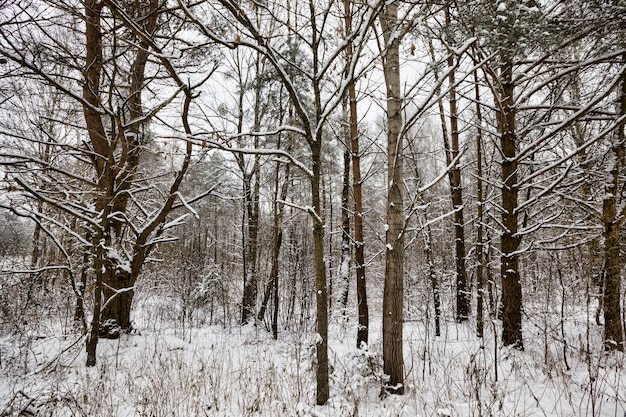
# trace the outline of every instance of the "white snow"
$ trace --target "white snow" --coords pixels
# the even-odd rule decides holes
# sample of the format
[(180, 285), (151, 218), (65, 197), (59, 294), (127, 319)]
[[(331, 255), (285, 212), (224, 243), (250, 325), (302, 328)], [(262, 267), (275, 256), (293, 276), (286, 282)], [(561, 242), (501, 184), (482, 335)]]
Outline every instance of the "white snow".
[(380, 389), (385, 380), (382, 364), (381, 313), (371, 312), (369, 350), (359, 350), (353, 345), (357, 327), (356, 320), (331, 320), (329, 332), (330, 400), (325, 406), (315, 406), (315, 345), (320, 339), (312, 320), (304, 327), (281, 328), (277, 342), (261, 326), (207, 325), (201, 316), (184, 325), (172, 314), (177, 308), (171, 297), (144, 296), (138, 302), (135, 312), (140, 335), (123, 335), (119, 340), (99, 340), (97, 367), (85, 368), (84, 340), (77, 334), (62, 331), (63, 321), (54, 321), (51, 317), (36, 330), (21, 333), (7, 332), (0, 334), (0, 411), (5, 415), (44, 415), (54, 417), (81, 415), (126, 417), (150, 415), (169, 416), (348, 416), (352, 415), (389, 417), (440, 416), (587, 416), (609, 417), (625, 415), (626, 399), (623, 384), (626, 377), (625, 356), (621, 353), (606, 355), (602, 349), (602, 328), (589, 325), (585, 307), (570, 307), (566, 313), (567, 358), (570, 369), (565, 367), (561, 337), (550, 329), (559, 329), (559, 313), (546, 311), (543, 305), (525, 304), (526, 314), (537, 319), (527, 322), (525, 352), (501, 347), (499, 321), (488, 321), (484, 341), (474, 337), (474, 323), (457, 324), (452, 317), (444, 316), (441, 337), (434, 337), (427, 319), (407, 321), (404, 326), (404, 351), (406, 363), (405, 395), (380, 397)]

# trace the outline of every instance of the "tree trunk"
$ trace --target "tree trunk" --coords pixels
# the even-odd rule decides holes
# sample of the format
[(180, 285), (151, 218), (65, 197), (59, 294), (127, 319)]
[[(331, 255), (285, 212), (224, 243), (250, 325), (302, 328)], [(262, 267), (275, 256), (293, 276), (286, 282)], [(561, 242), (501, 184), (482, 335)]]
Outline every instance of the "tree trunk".
[(399, 50), (400, 40), (398, 32), (398, 7), (394, 1), (385, 6), (380, 18), (385, 44), (385, 51), (383, 55), (383, 69), (386, 87), (387, 105), (386, 112), (387, 116), (388, 188), (386, 215), (386, 230), (385, 273), (383, 300), (383, 351), (384, 373), (389, 377), (383, 389), (391, 394), (404, 394), (403, 339), (403, 285), (404, 263), (404, 229), (405, 225), (403, 193), (404, 189), (403, 166), (402, 109), (402, 102), (400, 90), (400, 73)]
[[(115, 323), (122, 329), (126, 330), (131, 328), (131, 316), (130, 316), (132, 300), (134, 293), (133, 287), (135, 283), (135, 280), (130, 273), (116, 273), (109, 268), (107, 270), (103, 277), (103, 281), (107, 284), (103, 288), (103, 297), (105, 301), (102, 311), (102, 324), (109, 320), (115, 320)], [(104, 332), (101, 336), (107, 336)]]
[[(256, 318), (256, 312), (258, 287), (257, 268), (258, 246), (259, 212), (260, 177), (260, 164), (258, 155), (254, 155), (253, 169), (249, 173), (245, 163), (244, 155), (238, 155), (238, 162), (243, 176), (244, 206), (242, 234), (243, 242), (243, 277), (244, 281), (242, 307), (242, 324), (246, 324)], [(260, 131), (260, 87), (255, 87), (254, 131)], [(241, 83), (239, 101), (239, 114), (238, 133), (243, 132), (243, 105), (244, 95), (243, 80)], [(258, 148), (258, 137), (254, 138), (254, 149)], [(256, 64), (257, 74), (260, 70), (258, 58)], [(254, 186), (251, 182), (254, 177)]]
[(96, 250), (94, 266), (96, 268), (95, 272), (94, 299), (93, 312), (90, 332), (86, 340), (86, 354), (87, 352), (86, 366), (89, 367), (95, 366), (97, 361), (96, 357), (97, 345), (99, 337), (99, 333), (102, 297), (102, 275), (103, 263), (101, 247), (97, 247)]
[(477, 337), (482, 338), (484, 334), (484, 298), (485, 293), (484, 270), (484, 262), (483, 245), (484, 241), (483, 232), (483, 214), (484, 202), (482, 176), (483, 175), (482, 164), (482, 117), (478, 79), (478, 74), (474, 72), (476, 116), (477, 127), (476, 140), (476, 153), (477, 165), (476, 169), (477, 183), (477, 195), (476, 199), (477, 209), (477, 217), (476, 222), (477, 226), (476, 249), (476, 262), (477, 298), (476, 329)]
[(259, 180), (257, 175), (253, 189), (252, 182), (252, 176), (254, 175), (258, 165), (258, 159), (255, 155), (255, 167), (252, 173), (247, 173), (244, 165), (242, 163), (242, 167), (244, 178), (244, 208), (245, 212), (244, 217), (246, 219), (244, 231), (244, 280), (241, 323), (246, 324), (255, 319), (256, 311), (256, 302), (258, 289), (258, 285), (256, 273), (258, 238), (258, 206)]
[[(365, 262), (363, 224), (363, 205), (360, 163), (360, 157), (356, 92), (354, 81), (348, 87), (349, 134), (350, 140), (353, 179), (354, 219), (355, 263), (357, 300), (358, 310), (358, 323), (356, 343), (357, 348), (367, 348), (369, 335), (369, 315), (367, 299), (367, 288), (365, 276)], [(352, 28), (351, 0), (344, 0), (344, 15), (345, 31), (347, 38), (351, 34)], [(351, 61), (353, 54), (353, 46), (350, 40), (346, 47), (347, 60)]]
[(320, 140), (310, 142), (312, 152), (313, 174), (311, 181), (313, 213), (312, 213), (313, 228), (314, 262), (316, 275), (315, 284), (317, 323), (317, 338), (316, 342), (317, 364), (316, 380), (317, 387), (316, 404), (321, 405), (326, 403), (329, 397), (328, 341), (328, 301), (326, 271), (323, 243), (324, 239), (323, 224), (320, 216), (321, 212), (320, 190), (321, 176), (321, 145)]
[(279, 172), (281, 164), (277, 163), (276, 170), (273, 209), (274, 225), (273, 240), (272, 263), (268, 285), (265, 290), (263, 299), (257, 317), (257, 321), (262, 322), (266, 312), (270, 297), (273, 295), (274, 303), (274, 310), (272, 318), (272, 332), (274, 339), (277, 339), (278, 333), (278, 327), (277, 323), (278, 315), (278, 301), (279, 255), (282, 244), (283, 230), (282, 222), (283, 220), (284, 204), (278, 201), (284, 201), (287, 196), (289, 181), (290, 166), (286, 164), (285, 171), (285, 177), (279, 191)]
[[(449, 178), (452, 204), (454, 212), (455, 264), (456, 288), (456, 321), (460, 323), (468, 320), (470, 311), (470, 301), (465, 264), (465, 250), (464, 227), (463, 205), (461, 171), (458, 161), (451, 169), (449, 173)], [(449, 71), (448, 79), (449, 87), (450, 133), (450, 137), (449, 162), (453, 161), (459, 154), (458, 110), (457, 108), (455, 72), (452, 68), (454, 67), (454, 57), (450, 54), (447, 61)], [(450, 19), (449, 8), (445, 8), (445, 19), (447, 24), (450, 25)]]
[(350, 231), (350, 219), (348, 206), (349, 202), (350, 182), (350, 151), (344, 150), (344, 165), (343, 180), (341, 198), (341, 216), (342, 220), (341, 225), (341, 254), (338, 275), (339, 287), (338, 296), (338, 300), (344, 313), (347, 307), (349, 291), (350, 268), (351, 258)]
[[(621, 273), (624, 262), (620, 255), (620, 239), (621, 227), (626, 209), (622, 208), (618, 213), (618, 197), (622, 188), (619, 179), (624, 161), (625, 153), (624, 148), (625, 144), (624, 121), (618, 125), (609, 153), (613, 154), (609, 158), (612, 162), (609, 169), (603, 206), (604, 240), (604, 253), (605, 259), (604, 272), (604, 346), (607, 351), (611, 350), (624, 351), (624, 329), (621, 314)], [(618, 115), (623, 116), (626, 112), (626, 70), (622, 74), (622, 80), (618, 106)], [(626, 53), (623, 60), (626, 61)]]
[(439, 282), (435, 268), (432, 253), (431, 241), (432, 241), (430, 225), (424, 233), (424, 250), (428, 266), (429, 279), (430, 279), (433, 298), (435, 317), (435, 334), (437, 337), (441, 335), (441, 328), (440, 324), (441, 310), (440, 289)]
[[(88, 247), (86, 247), (83, 253), (82, 263), (81, 268), (80, 281), (77, 286), (76, 304), (74, 314), (74, 321), (75, 325), (82, 325), (86, 326), (84, 304), (84, 296), (87, 285), (88, 271), (91, 253)], [(91, 233), (87, 233), (86, 240), (91, 241)], [(82, 332), (87, 330), (85, 327)]]
[(500, 144), (503, 158), (502, 165), (502, 221), (504, 228), (501, 237), (501, 266), (502, 288), (503, 318), (503, 331), (502, 338), (505, 346), (511, 346), (520, 350), (524, 350), (522, 335), (522, 295), (519, 271), (518, 251), (520, 244), (520, 238), (518, 234), (518, 215), (517, 211), (518, 201), (518, 164), (516, 160), (516, 153), (517, 149), (515, 125), (514, 88), (512, 65), (505, 63), (501, 69), (501, 88), (498, 99), (499, 111), (499, 125), (501, 129)]
[[(133, 62), (130, 69), (130, 89), (126, 104), (127, 114), (122, 114), (116, 118), (117, 135), (115, 139), (121, 146), (119, 158), (115, 158), (115, 150), (106, 143), (106, 154), (97, 154), (107, 160), (103, 168), (108, 171), (101, 174), (101, 178), (110, 178), (99, 184), (107, 188), (110, 195), (110, 204), (114, 213), (126, 213), (130, 195), (129, 191), (133, 183), (139, 163), (139, 155), (142, 148), (142, 127), (144, 122), (126, 125), (125, 117), (132, 121), (140, 120), (143, 115), (142, 92), (145, 81), (145, 71), (149, 56), (150, 44), (144, 40), (138, 40)], [(102, 277), (104, 302), (101, 317), (101, 324), (115, 320), (116, 325), (125, 330), (131, 328), (131, 310), (134, 293), (132, 289), (140, 272), (121, 271), (118, 259), (111, 259), (108, 252), (103, 260), (106, 270)], [(144, 6), (138, 3), (130, 5), (124, 10), (118, 10), (116, 5), (110, 6), (113, 11), (119, 13), (127, 13), (141, 22), (141, 29), (148, 34), (153, 34), (157, 27), (159, 0), (151, 0)], [(111, 240), (107, 248), (119, 248), (123, 239), (126, 221), (113, 218), (105, 232)], [(104, 124), (99, 113), (100, 124)]]

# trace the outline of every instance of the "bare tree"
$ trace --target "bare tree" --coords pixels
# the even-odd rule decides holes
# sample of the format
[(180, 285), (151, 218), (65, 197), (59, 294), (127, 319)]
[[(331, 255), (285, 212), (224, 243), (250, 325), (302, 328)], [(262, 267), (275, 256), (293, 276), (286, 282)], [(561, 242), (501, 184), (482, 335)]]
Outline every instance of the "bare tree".
[(386, 5), (380, 19), (385, 44), (383, 62), (387, 99), (387, 187), (386, 226), (385, 279), (383, 301), (383, 351), (384, 371), (389, 377), (384, 389), (395, 394), (404, 394), (403, 322), (404, 238), (405, 219), (404, 214), (404, 199), (402, 115), (402, 99), (400, 89), (400, 64), (399, 49), (401, 37), (399, 32), (397, 3), (393, 2)]
[[(333, 43), (326, 35), (334, 2), (323, 2), (309, 1), (306, 8), (300, 8), (297, 13), (292, 13), (289, 6), (271, 3), (263, 6), (253, 5), (250, 9), (226, 0), (219, 1), (221, 12), (237, 30), (237, 34), (230, 38), (218, 33), (197, 17), (196, 11), (213, 5), (201, 3), (185, 9), (188, 15), (209, 39), (217, 41), (230, 48), (250, 48), (258, 52), (272, 68), (289, 96), (296, 121), (295, 125), (279, 126), (276, 132), (291, 131), (308, 150), (307, 163), (302, 162), (289, 153), (260, 145), (262, 149), (245, 151), (251, 153), (263, 153), (277, 155), (287, 158), (308, 176), (311, 191), (310, 205), (302, 208), (309, 212), (312, 223), (317, 323), (316, 349), (317, 363), (316, 373), (317, 391), (316, 402), (321, 405), (327, 402), (329, 395), (328, 341), (328, 291), (324, 250), (324, 223), (322, 217), (322, 193), (323, 163), (322, 152), (325, 139), (325, 125), (335, 110), (340, 106), (348, 87), (362, 68), (358, 64), (359, 53), (363, 48), (378, 8), (369, 6), (359, 7), (355, 12), (360, 23), (348, 36), (356, 49), (350, 62), (342, 61), (342, 54), (346, 48), (346, 43)], [(330, 81), (338, 67), (340, 75), (348, 73), (347, 82), (337, 85)], [(279, 28), (284, 31), (283, 38), (268, 35), (273, 28)], [(206, 141), (214, 146), (225, 148), (224, 144)], [(260, 14), (261, 19), (251, 18)], [(258, 136), (267, 136), (258, 131)]]
[[(165, 41), (156, 34), (161, 30), (171, 35), (185, 22), (158, 2), (123, 4), (112, 1), (100, 2), (87, 0), (81, 9), (55, 2), (39, 2), (37, 6), (52, 13), (37, 13), (35, 9), (12, 6), (13, 17), (5, 25), (21, 25), (21, 30), (3, 31), (0, 53), (16, 67), (15, 75), (27, 77), (50, 86), (82, 109), (83, 122), (70, 125), (56, 118), (60, 125), (73, 128), (73, 144), (53, 144), (66, 152), (65, 165), (53, 166), (26, 153), (4, 156), (22, 161), (24, 169), (16, 172), (13, 179), (25, 196), (52, 206), (62, 213), (55, 226), (71, 236), (73, 241), (89, 249), (95, 275), (93, 316), (87, 346), (87, 365), (95, 365), (98, 335), (115, 336), (100, 325), (107, 321), (110, 328), (131, 328), (131, 306), (135, 284), (150, 253), (158, 242), (170, 240), (167, 233), (186, 218), (187, 213), (173, 220), (167, 217), (178, 207), (190, 207), (178, 192), (192, 157), (192, 144), (184, 139), (192, 133), (188, 119), (195, 88), (206, 80), (208, 76), (191, 85), (181, 78), (185, 62), (170, 57), (167, 52), (176, 46), (175, 37)], [(151, 147), (158, 147), (149, 126), (159, 113), (169, 110), (176, 105), (181, 105), (182, 111), (171, 110), (180, 118), (174, 131), (182, 136), (182, 149), (172, 181), (159, 182), (142, 168), (142, 155)], [(31, 167), (62, 176), (65, 180), (54, 179), (55, 191), (48, 190), (29, 180), (28, 173)], [(74, 224), (81, 224), (90, 240), (73, 230)], [(92, 171), (84, 179), (76, 167), (89, 167)], [(169, 92), (164, 94), (145, 96), (156, 89)], [(40, 54), (42, 46), (49, 52), (43, 61)], [(159, 24), (167, 13), (167, 24)], [(43, 23), (47, 28), (45, 32), (39, 31)]]

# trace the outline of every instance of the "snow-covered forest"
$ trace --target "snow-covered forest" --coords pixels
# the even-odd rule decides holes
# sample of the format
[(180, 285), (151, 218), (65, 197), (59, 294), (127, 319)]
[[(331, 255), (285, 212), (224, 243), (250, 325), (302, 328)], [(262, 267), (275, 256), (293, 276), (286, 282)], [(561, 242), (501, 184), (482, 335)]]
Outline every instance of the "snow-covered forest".
[(626, 250), (626, 2), (622, 0), (364, 0), (0, 0), (0, 416), (626, 416), (624, 255)]

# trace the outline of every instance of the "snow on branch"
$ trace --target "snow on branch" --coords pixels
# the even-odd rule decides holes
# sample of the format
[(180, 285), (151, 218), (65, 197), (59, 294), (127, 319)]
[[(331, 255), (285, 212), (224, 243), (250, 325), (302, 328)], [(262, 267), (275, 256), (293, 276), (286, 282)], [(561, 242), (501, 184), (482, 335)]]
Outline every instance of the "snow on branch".
[[(256, 155), (273, 155), (285, 157), (287, 160), (298, 168), (309, 177), (313, 177), (313, 172), (303, 163), (286, 151), (278, 149), (263, 149), (231, 147), (211, 139), (201, 138), (194, 136), (189, 136), (185, 139), (197, 145), (218, 149), (234, 153), (238, 153)], [(181, 137), (174, 137), (175, 139), (179, 139)], [(259, 135), (259, 131), (255, 134)]]
[[(519, 152), (515, 159), (519, 162), (525, 157), (533, 153), (547, 141), (552, 138), (558, 133), (575, 123), (581, 116), (590, 112), (592, 108), (609, 95), (622, 79), (622, 74), (626, 66), (623, 66), (619, 72), (607, 86), (596, 94), (586, 105), (582, 107), (575, 113), (560, 123), (553, 129), (543, 135), (524, 149)], [(621, 122), (616, 122), (615, 126), (619, 124)]]
[(297, 209), (307, 213), (316, 220), (319, 224), (323, 224), (324, 223), (322, 219), (312, 206), (303, 206), (283, 200), (278, 200), (277, 202), (285, 205), (289, 207)]
[(181, 204), (197, 219), (199, 219), (199, 216), (195, 209), (194, 209), (190, 206), (182, 195), (179, 191), (176, 191), (175, 195), (176, 195), (181, 202)]
[(614, 123), (568, 154), (558, 160), (526, 177), (515, 185), (518, 187), (526, 183), (552, 169), (579, 155), (586, 149), (612, 132), (621, 124), (626, 120), (626, 115), (621, 115)]

